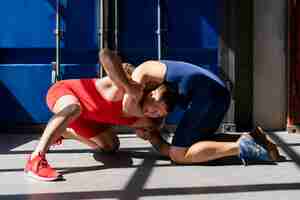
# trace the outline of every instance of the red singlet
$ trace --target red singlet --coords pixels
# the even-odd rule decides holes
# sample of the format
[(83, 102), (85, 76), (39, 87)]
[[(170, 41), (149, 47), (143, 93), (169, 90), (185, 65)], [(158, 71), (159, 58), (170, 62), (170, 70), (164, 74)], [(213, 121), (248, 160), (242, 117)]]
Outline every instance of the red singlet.
[(80, 103), (82, 110), (81, 115), (68, 126), (77, 132), (76, 133), (86, 138), (90, 138), (95, 136), (100, 133), (104, 130), (103, 124), (120, 125), (130, 125), (137, 121), (137, 117), (123, 117), (122, 106), (122, 101), (115, 101), (117, 102), (108, 101), (102, 97), (97, 90), (95, 84), (96, 79), (76, 79), (72, 80), (66, 80), (60, 81), (54, 84), (49, 90), (47, 96), (47, 104), (50, 109), (51, 110), (59, 98), (66, 95), (71, 95), (77, 98)]

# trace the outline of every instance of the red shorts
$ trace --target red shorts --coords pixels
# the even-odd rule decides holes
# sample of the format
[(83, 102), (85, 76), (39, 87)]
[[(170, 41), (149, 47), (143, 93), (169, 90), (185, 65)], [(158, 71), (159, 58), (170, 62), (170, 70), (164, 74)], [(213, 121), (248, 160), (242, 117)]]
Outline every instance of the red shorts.
[(49, 109), (52, 110), (55, 104), (60, 97), (67, 95), (71, 95), (77, 98), (80, 103), (82, 110), (81, 114), (79, 117), (69, 124), (68, 128), (72, 128), (77, 134), (83, 137), (88, 139), (94, 137), (105, 130), (108, 126), (108, 124), (113, 125), (129, 125), (135, 122), (138, 118), (125, 118), (121, 117), (122, 113), (122, 102), (109, 102), (106, 100), (99, 94), (94, 85), (93, 79), (89, 80), (70, 80), (60, 81), (54, 84), (49, 90), (46, 98)]
[(52, 85), (48, 91), (46, 98), (46, 101), (49, 109), (52, 111), (52, 110), (55, 105), (55, 104), (60, 97), (67, 95), (71, 95), (76, 97), (76, 95), (74, 93), (68, 86), (64, 81), (61, 81), (57, 82), (53, 85)]

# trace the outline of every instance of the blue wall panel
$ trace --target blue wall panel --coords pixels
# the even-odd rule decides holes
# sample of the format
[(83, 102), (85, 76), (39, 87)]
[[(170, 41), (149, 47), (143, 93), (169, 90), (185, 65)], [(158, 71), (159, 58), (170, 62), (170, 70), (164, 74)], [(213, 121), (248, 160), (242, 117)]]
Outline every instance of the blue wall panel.
[[(9, 65), (0, 65), (0, 95), (1, 105), (0, 123), (44, 123), (48, 121), (50, 114), (46, 105), (45, 97), (48, 89), (51, 85), (51, 72), (52, 66), (49, 64), (11, 64)], [(94, 64), (84, 65), (73, 64), (69, 65), (62, 65), (62, 75), (64, 79), (83, 78), (92, 78), (97, 76), (98, 65)]]
[[(0, 13), (0, 22), (1, 26), (0, 37), (0, 48), (55, 48), (55, 37), (54, 33), (55, 27), (56, 0), (8, 0), (10, 1), (1, 2)], [(96, 14), (97, 10), (97, 0), (78, 1), (76, 0), (61, 0), (62, 24), (62, 28), (66, 31), (65, 34), (64, 40), (68, 48), (97, 48), (97, 36), (96, 32), (97, 26)]]
[(156, 6), (157, 8), (157, 0), (145, 0), (141, 1), (133, 0), (119, 0), (120, 12), (120, 28), (119, 39), (120, 51), (123, 57), (128, 61), (132, 63), (137, 64), (143, 62), (144, 60), (157, 58), (157, 37), (156, 33), (157, 27), (156, 23), (157, 19)]
[(65, 9), (63, 17), (65, 22), (65, 34), (64, 38), (65, 48), (72, 49), (98, 49), (97, 22), (97, 18), (98, 0), (69, 0)]
[(202, 1), (193, 0), (191, 1), (176, 1), (175, 4), (170, 1), (167, 5), (166, 11), (167, 19), (167, 25), (166, 41), (164, 41), (167, 47), (167, 53), (166, 58), (171, 59), (187, 61), (195, 64), (206, 65), (208, 69), (216, 73), (217, 73), (219, 37), (218, 39), (219, 32), (218, 15), (218, 0)]
[(0, 123), (39, 123), (44, 122), (49, 119), (50, 114), (47, 108), (45, 101), (45, 97), (51, 81), (51, 65), (0, 65), (0, 90), (1, 108)]
[[(31, 64), (46, 63), (50, 63), (54, 60), (55, 52), (55, 37), (54, 32), (55, 28), (56, 0), (9, 0), (1, 3), (0, 12), (0, 53), (0, 63), (6, 63), (19, 64), (26, 63)], [(62, 22), (62, 27), (64, 34), (62, 41), (63, 53), (62, 58), (62, 62), (71, 63), (97, 63), (98, 38), (97, 33), (97, 18), (98, 0), (81, 1), (65, 0), (60, 0), (61, 4)]]
[[(52, 67), (50, 63), (55, 60), (55, 37), (54, 33), (55, 27), (56, 0), (12, 0), (1, 2), (0, 13), (0, 21), (1, 25), (0, 30), (0, 89), (1, 107), (0, 122), (11, 123), (45, 123), (49, 118), (50, 114), (45, 104), (45, 97), (47, 90), (50, 85)], [(62, 17), (62, 28), (65, 32), (62, 42), (62, 63), (77, 63), (75, 64), (62, 65), (61, 73), (61, 77), (65, 79), (74, 78), (81, 78), (96, 77), (98, 68), (98, 56), (97, 27), (97, 8), (98, 0), (60, 0)]]
[(63, 64), (61, 67), (61, 75), (62, 79), (71, 79), (88, 78), (96, 78), (99, 73), (99, 65), (97, 64)]
[[(31, 123), (37, 123), (46, 122), (50, 115), (46, 106), (44, 97), (50, 84), (51, 74), (51, 64), (55, 56), (55, 37), (53, 33), (55, 26), (55, 6), (56, 0), (9, 0), (1, 3), (0, 12), (0, 64), (0, 87), (1, 109), (0, 122)], [(163, 24), (167, 31), (163, 36), (163, 59), (182, 60), (197, 64), (204, 64), (213, 72), (217, 73), (218, 43), (219, 28), (218, 23), (219, 16), (217, 14), (218, 0), (204, 1), (195, 0), (185, 1), (177, 1), (165, 0), (166, 4), (162, 10)], [(86, 77), (95, 77), (97, 73), (97, 55), (98, 51), (97, 36), (97, 0), (61, 0), (62, 6), (62, 19), (65, 32), (63, 42), (62, 63), (70, 63), (62, 66), (62, 75), (63, 79)], [(120, 52), (125, 60), (136, 65), (146, 60), (157, 58), (157, 0), (120, 0), (120, 33), (119, 38)], [(181, 114), (177, 112), (170, 117), (172, 122), (179, 120)]]
[[(204, 66), (208, 69), (217, 74), (218, 70), (219, 22), (220, 16), (218, 16), (218, 0), (202, 1), (197, 0), (181, 1), (161, 0), (161, 16), (163, 17), (162, 24), (163, 28), (162, 37), (162, 59), (168, 59), (185, 61)], [(137, 65), (146, 60), (153, 59), (157, 59), (157, 36), (156, 31), (158, 27), (157, 22), (157, 12), (158, 0), (145, 1), (127, 0), (122, 0), (120, 7), (120, 50), (124, 59)], [(167, 121), (169, 123), (177, 123), (181, 118), (183, 112), (179, 109), (170, 115)]]
[[(162, 23), (163, 28), (162, 37), (163, 54), (162, 58), (166, 59), (181, 60), (191, 62), (191, 63), (204, 65), (213, 72), (217, 73), (219, 37), (218, 39), (219, 31), (218, 0), (202, 1), (197, 0), (181, 1), (161, 0), (163, 2), (161, 14), (163, 18)], [(157, 13), (158, 0), (137, 1), (135, 0), (122, 0), (120, 4), (120, 51), (124, 58), (136, 64), (148, 59), (156, 59), (157, 57)]]
[(0, 13), (0, 22), (1, 26), (0, 37), (0, 48), (46, 48), (55, 47), (55, 37), (53, 33), (55, 25), (55, 10), (53, 6), (47, 1), (43, 0), (11, 0), (1, 2)]

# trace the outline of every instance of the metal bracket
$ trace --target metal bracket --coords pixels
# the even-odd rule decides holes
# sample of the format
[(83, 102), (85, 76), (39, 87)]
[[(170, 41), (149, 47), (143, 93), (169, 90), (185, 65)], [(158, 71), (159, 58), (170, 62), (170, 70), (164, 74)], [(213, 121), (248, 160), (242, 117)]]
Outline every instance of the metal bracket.
[(226, 122), (222, 123), (220, 127), (220, 131), (223, 133), (232, 132), (236, 132), (236, 124), (234, 123), (229, 123)]
[(300, 132), (300, 125), (288, 125), (287, 128), (288, 133), (295, 134), (299, 134)]
[(65, 31), (61, 29), (54, 29), (53, 34), (61, 39), (63, 39)]

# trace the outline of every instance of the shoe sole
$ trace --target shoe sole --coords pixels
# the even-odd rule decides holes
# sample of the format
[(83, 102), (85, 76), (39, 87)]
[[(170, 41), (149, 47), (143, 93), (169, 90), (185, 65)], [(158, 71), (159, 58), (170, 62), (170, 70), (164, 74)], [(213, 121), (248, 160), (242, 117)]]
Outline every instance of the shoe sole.
[(42, 177), (38, 176), (35, 174), (29, 171), (24, 171), (26, 175), (37, 180), (42, 181), (54, 181), (61, 180), (62, 178), (62, 176), (51, 178)]
[(261, 127), (257, 126), (254, 131), (250, 132), (250, 135), (269, 152), (269, 155), (272, 161), (276, 161), (280, 160), (280, 155), (277, 146), (271, 139), (263, 130)]

